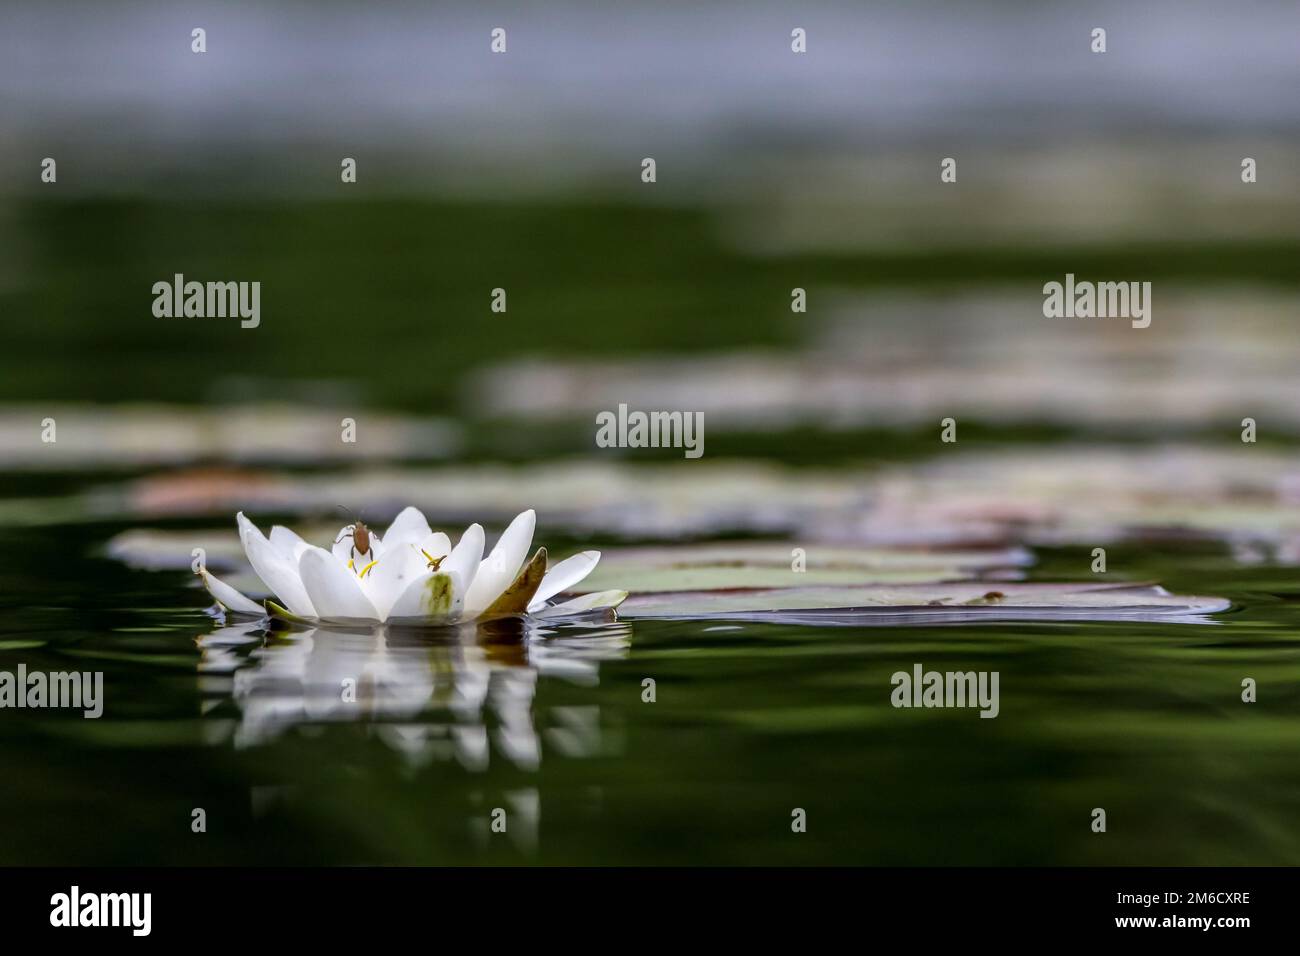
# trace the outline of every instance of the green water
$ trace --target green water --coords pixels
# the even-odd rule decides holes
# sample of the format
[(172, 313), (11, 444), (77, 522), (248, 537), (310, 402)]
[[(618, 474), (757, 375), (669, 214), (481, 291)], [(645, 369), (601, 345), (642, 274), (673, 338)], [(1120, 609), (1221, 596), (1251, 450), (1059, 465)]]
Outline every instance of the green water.
[[(1123, 560), (1180, 592), (1225, 594), (1237, 603), (1212, 626), (1133, 624), (840, 628), (639, 622), (558, 629), (548, 634), (407, 632), (379, 636), (250, 630), (229, 644), (188, 574), (131, 571), (95, 555), (119, 524), (84, 524), (0, 535), (0, 670), (103, 670), (105, 710), (98, 721), (59, 711), (8, 710), (0, 721), (0, 815), (12, 822), (0, 844), (0, 863), (663, 864), (1300, 864), (1300, 642), (1293, 625), (1300, 590), (1292, 570), (1239, 566), (1215, 548), (1134, 551)], [(916, 663), (938, 670), (998, 670), (1001, 715), (981, 720), (974, 710), (903, 710), (889, 706), (890, 675)], [(1043, 553), (1032, 577), (1061, 579), (1087, 563), (1081, 551)], [(343, 705), (338, 689), (343, 677), (357, 678), (359, 704)], [(1239, 699), (1245, 676), (1258, 681), (1258, 703)], [(1107, 810), (1107, 833), (1089, 829), (1095, 806)], [(807, 832), (791, 832), (792, 809), (807, 811)], [(206, 811), (207, 833), (191, 832), (193, 809)], [(492, 812), (505, 809), (506, 833), (490, 832)], [(641, 700), (646, 677), (656, 681), (654, 703)]]

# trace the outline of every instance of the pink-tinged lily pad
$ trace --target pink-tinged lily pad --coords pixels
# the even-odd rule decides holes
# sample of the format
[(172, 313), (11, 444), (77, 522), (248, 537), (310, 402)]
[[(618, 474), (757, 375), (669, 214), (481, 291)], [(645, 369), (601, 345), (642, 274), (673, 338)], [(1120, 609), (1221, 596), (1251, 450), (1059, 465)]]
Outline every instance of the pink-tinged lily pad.
[(601, 563), (584, 584), (584, 588), (624, 588), (638, 593), (676, 591), (711, 591), (739, 588), (745, 589), (918, 583), (965, 580), (978, 575), (1002, 580), (1020, 578), (1022, 568), (1032, 563), (1032, 554), (1023, 548), (945, 549), (862, 547), (756, 541), (620, 549), (606, 552)]
[(636, 581), (627, 582), (634, 593), (618, 610), (622, 619), (717, 619), (828, 626), (963, 623), (998, 621), (1134, 621), (1212, 623), (1206, 615), (1228, 610), (1230, 602), (1223, 598), (1176, 595), (1154, 584), (1083, 584), (966, 582), (947, 584), (910, 584), (887, 586), (766, 588), (636, 594)]

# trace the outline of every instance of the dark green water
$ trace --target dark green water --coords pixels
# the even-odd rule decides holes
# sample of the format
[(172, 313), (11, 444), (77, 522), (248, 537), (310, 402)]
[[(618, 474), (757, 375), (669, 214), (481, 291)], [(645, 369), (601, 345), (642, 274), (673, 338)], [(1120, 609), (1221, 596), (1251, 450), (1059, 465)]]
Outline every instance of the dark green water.
[[(1292, 569), (1242, 568), (1215, 549), (1134, 552), (1125, 565), (1183, 592), (1225, 594), (1237, 603), (1212, 626), (1132, 624), (834, 628), (643, 622), (533, 634), (341, 634), (219, 630), (187, 573), (137, 573), (95, 555), (118, 524), (0, 532), (0, 670), (103, 670), (106, 705), (98, 721), (69, 712), (13, 710), (0, 714), (2, 864), (215, 863), (463, 864), (467, 863), (1260, 864), (1300, 864), (1300, 639), (1293, 628), (1300, 589)], [(929, 669), (998, 670), (1002, 713), (990, 721), (969, 710), (899, 710), (889, 706), (890, 675), (918, 663)], [(1045, 553), (1032, 576), (1060, 579), (1087, 565), (1080, 553)], [(357, 679), (358, 704), (340, 703), (340, 680)], [(490, 833), (489, 820), (495, 807), (506, 809), (506, 834)], [(1239, 699), (1245, 676), (1258, 681), (1258, 704)], [(1089, 829), (1094, 807), (1107, 810), (1107, 833)], [(807, 833), (791, 832), (792, 809), (807, 810)], [(207, 833), (191, 832), (193, 809), (206, 810)], [(656, 702), (642, 702), (643, 679), (656, 680)]]
[[(837, 628), (645, 622), (532, 635), (222, 633), (189, 574), (133, 571), (97, 555), (124, 523), (0, 528), (0, 670), (102, 670), (107, 704), (101, 720), (56, 711), (0, 711), (0, 863), (461, 863), (1300, 864), (1300, 577), (1294, 568), (1244, 567), (1219, 548), (1111, 548), (1111, 566), (1182, 593), (1223, 594), (1237, 603), (1212, 626), (1132, 624)], [(0, 308), (23, 332), (1, 358), (0, 399), (11, 402), (205, 401), (313, 396), (322, 379), (358, 406), (447, 414), (468, 426), (466, 456), (498, 461), (591, 452), (589, 418), (550, 433), (529, 422), (484, 426), (462, 393), (466, 373), (510, 356), (704, 355), (740, 348), (790, 349), (809, 338), (810, 323), (789, 313), (789, 290), (933, 288), (952, 283), (1032, 283), (1066, 272), (1122, 276), (1139, 260), (1146, 276), (1180, 284), (1209, 279), (1295, 286), (1296, 243), (1288, 239), (1002, 249), (989, 247), (751, 258), (722, 241), (717, 211), (604, 203), (305, 202), (48, 200), (16, 204), (0, 270)], [(905, 460), (934, 454), (932, 426), (922, 436), (884, 421), (876, 432), (710, 432), (710, 456), (734, 453), (782, 461)], [(265, 281), (269, 319), (252, 337), (232, 323), (159, 323), (149, 311), (151, 283), (176, 273)], [(1002, 713), (990, 721), (969, 710), (894, 710), (889, 676), (918, 663), (935, 670), (998, 670)], [(121, 473), (4, 476), (6, 500), (61, 494), (122, 477)], [(1053, 442), (1063, 425), (1003, 427), (963, 417), (963, 441)], [(1083, 550), (1041, 553), (1030, 575), (1043, 580), (1077, 579), (1089, 560)], [(1173, 434), (1154, 418), (1150, 431), (1093, 437), (1147, 444)], [(487, 290), (510, 286), (510, 313), (491, 317)], [(340, 681), (357, 680), (358, 703), (341, 705)], [(1258, 681), (1258, 703), (1240, 701), (1244, 677)], [(488, 830), (495, 807), (507, 810), (507, 833)], [(1091, 832), (1094, 807), (1107, 810), (1107, 833)], [(791, 832), (792, 809), (807, 811), (807, 833)], [(207, 833), (191, 832), (193, 809), (206, 811)], [(656, 702), (642, 702), (644, 679), (656, 680)], [(1222, 442), (1223, 422), (1203, 425)]]

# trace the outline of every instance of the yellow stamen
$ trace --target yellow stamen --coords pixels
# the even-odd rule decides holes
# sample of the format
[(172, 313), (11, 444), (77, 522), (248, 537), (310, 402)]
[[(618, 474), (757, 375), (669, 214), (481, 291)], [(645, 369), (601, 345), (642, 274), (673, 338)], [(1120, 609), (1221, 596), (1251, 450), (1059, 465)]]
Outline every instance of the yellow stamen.
[(377, 558), (366, 565), (359, 573), (359, 578), (364, 578), (369, 571), (379, 562)]
[(428, 553), (427, 550), (421, 549), (422, 554), (426, 557), (428, 564), (428, 568), (436, 571), (446, 556), (435, 558)]

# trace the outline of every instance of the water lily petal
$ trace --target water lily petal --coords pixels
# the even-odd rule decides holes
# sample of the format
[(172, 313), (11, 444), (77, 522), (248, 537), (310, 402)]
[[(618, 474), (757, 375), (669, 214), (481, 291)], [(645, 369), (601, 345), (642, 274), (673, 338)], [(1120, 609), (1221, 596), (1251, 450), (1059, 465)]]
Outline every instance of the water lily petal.
[(446, 557), (451, 550), (450, 538), (444, 532), (433, 532), (418, 540), (418, 546), (420, 550), (427, 552), (428, 556), (432, 558)]
[(481, 617), (485, 619), (522, 614), (526, 612), (546, 573), (547, 561), (547, 553), (545, 548), (539, 548), (532, 558), (524, 566), (511, 584), (482, 612)]
[(566, 602), (549, 606), (536, 614), (537, 617), (545, 618), (558, 617), (619, 606), (628, 596), (628, 592), (621, 590), (608, 590), (581, 595)]
[(311, 546), (296, 533), (283, 526), (276, 525), (272, 527), (269, 537), (270, 543), (296, 568), (303, 551)]
[(308, 618), (316, 616), (315, 608), (301, 579), (298, 568), (283, 556), (253, 523), (241, 512), (236, 515), (242, 543), (247, 557), (255, 572), (270, 591), (277, 595), (289, 611), (299, 616)]
[(387, 548), (382, 558), (359, 580), (362, 590), (371, 601), (381, 620), (387, 617), (395, 601), (411, 582), (428, 571), (428, 561), (415, 545), (410, 542)]
[(365, 594), (356, 576), (324, 549), (311, 546), (300, 558), (300, 570), (302, 581), (316, 610), (316, 616), (323, 620), (380, 620), (373, 603)]
[(460, 616), (464, 591), (456, 575), (441, 571), (435, 573), (427, 571), (410, 583), (393, 604), (388, 616), (389, 622), (400, 623), (449, 624)]
[(541, 610), (548, 599), (575, 586), (589, 575), (600, 559), (600, 552), (596, 550), (588, 550), (572, 556), (558, 563), (547, 570), (538, 589), (528, 607), (529, 612)]
[(260, 617), (264, 614), (262, 606), (248, 598), (231, 586), (227, 584), (205, 570), (200, 570), (200, 576), (204, 585), (212, 596), (216, 600), (228, 610), (235, 613), (256, 615)]
[(387, 546), (392, 547), (402, 544), (420, 542), (432, 533), (429, 525), (424, 515), (416, 507), (408, 506), (401, 511), (392, 522), (383, 536), (383, 540)]
[(469, 526), (461, 537), (455, 548), (451, 550), (440, 566), (440, 570), (455, 574), (461, 583), (461, 595), (467, 592), (475, 577), (481, 564), (485, 542), (484, 529), (476, 523)]
[(487, 557), (482, 561), (465, 597), (464, 607), (466, 616), (476, 616), (489, 606), (516, 578), (531, 545), (536, 521), (535, 512), (531, 509), (521, 513), (511, 522)]

